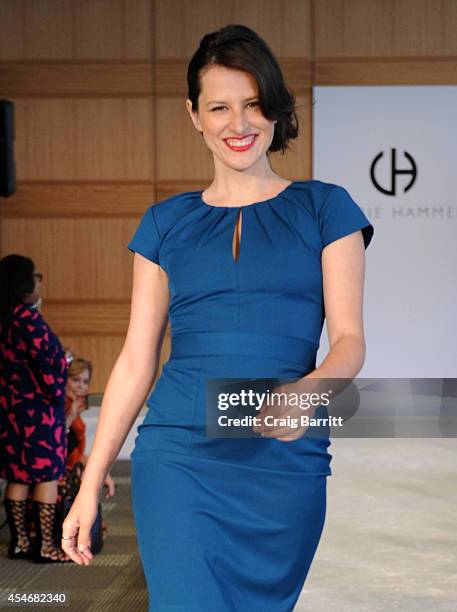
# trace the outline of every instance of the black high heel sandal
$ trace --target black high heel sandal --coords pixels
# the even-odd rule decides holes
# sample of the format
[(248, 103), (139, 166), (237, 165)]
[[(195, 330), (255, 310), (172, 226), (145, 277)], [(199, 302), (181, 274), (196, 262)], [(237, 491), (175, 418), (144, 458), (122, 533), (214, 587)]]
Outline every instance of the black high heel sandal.
[[(56, 508), (56, 503), (40, 502), (33, 499), (33, 511), (36, 533), (36, 545), (33, 559), (34, 563), (60, 563), (71, 562), (71, 560), (66, 554), (54, 541), (54, 520)], [(50, 549), (49, 553), (43, 551), (43, 547)]]
[[(8, 558), (13, 559), (33, 559), (35, 552), (35, 548), (28, 537), (26, 517), (27, 505), (27, 500), (15, 500), (5, 497), (4, 502), (8, 524), (10, 529), (11, 538), (7, 554)], [(20, 542), (27, 542), (26, 546), (20, 544)]]

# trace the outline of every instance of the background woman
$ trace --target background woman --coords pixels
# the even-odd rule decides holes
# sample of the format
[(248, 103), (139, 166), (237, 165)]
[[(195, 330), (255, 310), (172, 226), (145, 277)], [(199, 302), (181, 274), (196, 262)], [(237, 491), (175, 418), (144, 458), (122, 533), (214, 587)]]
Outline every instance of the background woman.
[[(86, 425), (83, 419), (82, 413), (89, 408), (88, 402), (89, 388), (92, 375), (92, 363), (84, 358), (76, 357), (72, 362), (68, 370), (68, 375), (66, 387), (65, 407), (67, 434), (67, 442), (68, 452), (66, 465), (68, 469), (72, 469), (76, 462), (80, 462), (85, 466), (89, 457), (85, 454), (86, 444)], [(115, 492), (115, 482), (109, 473), (104, 482), (106, 489), (105, 499), (112, 497)]]
[[(65, 352), (59, 340), (42, 316), (37, 307), (43, 274), (37, 271), (32, 259), (13, 254), (1, 258), (0, 264), (0, 476), (8, 481), (4, 503), (12, 539), (7, 553), (10, 558), (34, 558), (35, 562), (59, 562), (71, 560), (53, 540), (53, 528), (56, 505), (57, 481), (65, 470), (66, 451), (64, 399), (68, 362), (73, 358), (70, 351)], [(34, 485), (33, 494), (34, 521), (37, 528), (37, 547), (35, 551), (28, 536), (26, 514), (29, 485)]]

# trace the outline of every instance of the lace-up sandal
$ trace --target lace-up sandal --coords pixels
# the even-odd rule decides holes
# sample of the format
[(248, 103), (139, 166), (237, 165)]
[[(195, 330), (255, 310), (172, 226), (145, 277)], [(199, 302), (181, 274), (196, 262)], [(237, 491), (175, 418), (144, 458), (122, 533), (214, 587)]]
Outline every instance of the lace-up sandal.
[(41, 502), (34, 500), (33, 505), (34, 520), (37, 535), (35, 553), (33, 561), (37, 563), (71, 562), (71, 560), (61, 548), (54, 543), (54, 522), (56, 507), (56, 503)]
[(7, 519), (11, 535), (7, 556), (12, 559), (31, 559), (34, 555), (34, 548), (28, 536), (26, 511), (27, 509), (27, 500), (15, 500), (5, 497), (4, 502)]

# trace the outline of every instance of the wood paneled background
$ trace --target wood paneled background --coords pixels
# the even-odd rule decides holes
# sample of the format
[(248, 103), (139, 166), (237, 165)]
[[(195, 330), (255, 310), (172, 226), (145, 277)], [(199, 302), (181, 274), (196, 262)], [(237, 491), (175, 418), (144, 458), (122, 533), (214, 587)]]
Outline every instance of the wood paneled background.
[[(1, 256), (14, 252), (32, 257), (43, 274), (43, 314), (66, 345), (95, 364), (92, 392), (102, 392), (123, 342), (128, 323), (133, 257), (126, 246), (147, 206), (178, 191), (203, 188), (211, 182), (212, 164), (210, 155), (192, 125), (185, 108), (187, 63), (203, 35), (228, 23), (242, 23), (254, 28), (267, 40), (279, 58), (289, 84), (297, 96), (302, 133), (284, 157), (276, 153), (273, 163), (275, 170), (291, 180), (312, 177), (311, 86), (318, 85), (419, 84), (457, 84), (457, 0), (0, 0), (0, 97), (14, 101), (16, 112), (16, 154), (18, 189), (14, 196), (0, 201)], [(167, 337), (161, 359), (167, 359), (169, 344)]]

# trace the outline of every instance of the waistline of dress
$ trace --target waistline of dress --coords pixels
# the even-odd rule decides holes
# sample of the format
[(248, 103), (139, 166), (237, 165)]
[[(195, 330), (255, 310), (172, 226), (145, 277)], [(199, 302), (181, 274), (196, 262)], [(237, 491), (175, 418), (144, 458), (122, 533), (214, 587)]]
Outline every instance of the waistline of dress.
[(271, 334), (252, 332), (236, 331), (234, 332), (189, 332), (172, 335), (170, 359), (185, 357), (216, 355), (242, 355), (272, 358), (292, 362), (301, 366), (307, 366), (314, 361), (319, 344), (313, 341), (301, 338)]

